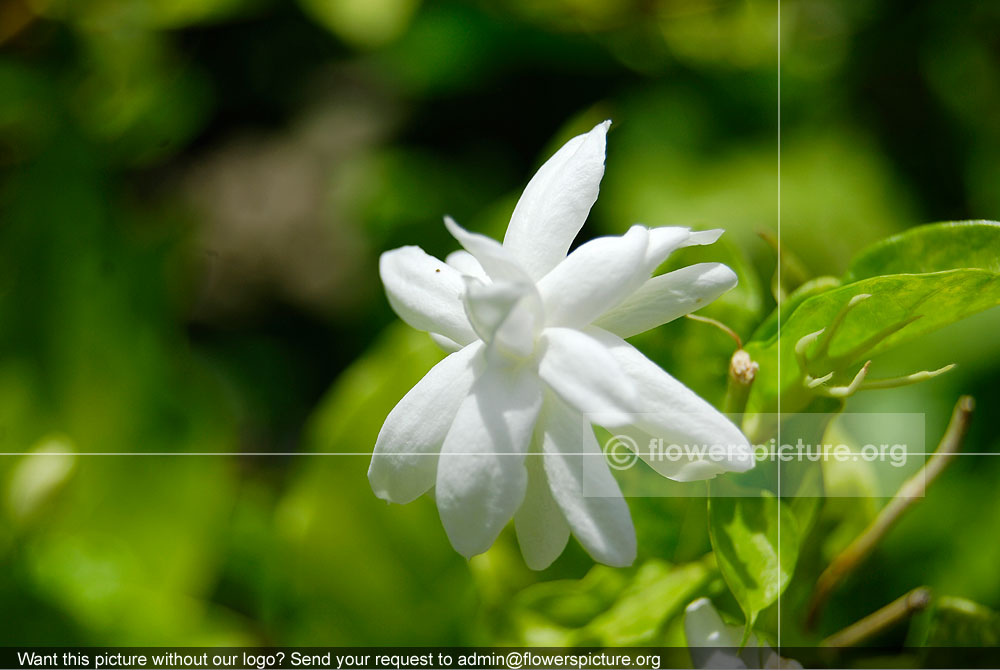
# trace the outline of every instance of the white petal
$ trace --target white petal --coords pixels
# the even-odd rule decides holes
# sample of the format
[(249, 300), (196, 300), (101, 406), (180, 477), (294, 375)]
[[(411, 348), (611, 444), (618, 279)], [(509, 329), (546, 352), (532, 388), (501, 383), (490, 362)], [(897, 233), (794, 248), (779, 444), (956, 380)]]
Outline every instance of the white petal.
[(380, 273), (391, 306), (402, 319), (415, 329), (439, 333), (460, 344), (468, 344), (477, 338), (465, 314), (462, 302), (464, 285), (461, 274), (449, 265), (427, 254), (418, 247), (408, 246), (383, 253), (380, 258)]
[(647, 275), (653, 272), (674, 251), (683, 247), (712, 244), (725, 232), (721, 229), (691, 232), (688, 227), (657, 227), (649, 230), (650, 240), (645, 262)]
[(679, 248), (713, 243), (725, 232), (721, 228), (691, 232), (690, 228), (679, 226), (663, 226), (659, 228), (649, 228), (649, 249), (646, 253), (646, 273), (650, 275), (671, 254)]
[(582, 413), (595, 413), (614, 418), (617, 422), (628, 423), (632, 418), (632, 414), (639, 403), (635, 388), (609, 351), (593, 337), (577, 330), (562, 328), (546, 328), (541, 338), (543, 348), (539, 368), (539, 375), (563, 400)]
[(583, 327), (620, 302), (643, 284), (650, 274), (644, 270), (644, 260), (648, 243), (648, 230), (641, 226), (633, 226), (625, 235), (597, 238), (581, 246), (537, 283), (545, 307), (546, 323), (553, 326)]
[(686, 227), (664, 226), (649, 229), (649, 243), (644, 263), (647, 275), (652, 273), (673, 251), (685, 245), (691, 235), (690, 229)]
[(452, 235), (475, 259), (488, 276), (494, 280), (528, 283), (532, 281), (513, 254), (496, 240), (481, 234), (467, 231), (458, 224), (449, 216), (444, 217), (445, 226)]
[(469, 394), (475, 377), (481, 365), (482, 342), (476, 342), (448, 356), (432, 368), (403, 398), (388, 415), (379, 433), (368, 473), (369, 480), (375, 495), (387, 501), (403, 504), (413, 500), (434, 486), (438, 463), (437, 453), (441, 447), (460, 405)]
[(683, 246), (707, 245), (712, 244), (718, 240), (725, 231), (722, 229), (709, 229), (711, 230), (699, 231), (695, 231), (691, 233), (687, 241)]
[(446, 337), (437, 333), (429, 333), (429, 334), (434, 343), (445, 352), (450, 353), (456, 352), (462, 348), (463, 346)]
[(719, 263), (701, 263), (648, 279), (645, 284), (621, 303), (604, 314), (594, 324), (625, 339), (673, 320), (707, 305), (737, 284), (736, 274), (728, 267)]
[(742, 636), (742, 631), (726, 626), (708, 598), (700, 598), (687, 606), (684, 617), (684, 626), (686, 639), (689, 647), (726, 647), (739, 648)]
[[(680, 481), (709, 478), (726, 471), (742, 472), (754, 467), (754, 457), (752, 449), (744, 435), (729, 419), (618, 336), (596, 328), (586, 331), (606, 347), (638, 392), (640, 410), (630, 420), (623, 422), (621, 415), (612, 412), (605, 416), (591, 416), (592, 421), (633, 439), (639, 447), (639, 455), (656, 470), (665, 476)], [(664, 446), (679, 445), (689, 458), (678, 460), (664, 459), (658, 454), (649, 454), (649, 437), (662, 438)]]
[(533, 279), (540, 279), (563, 259), (587, 217), (598, 196), (599, 186), (604, 173), (606, 134), (611, 122), (605, 120), (587, 133), (573, 138), (544, 163), (527, 185), (513, 212), (504, 240), (504, 246), (514, 254)]
[(701, 668), (802, 668), (800, 663), (779, 657), (767, 644), (760, 642), (754, 634), (750, 635), (745, 646), (740, 648), (743, 633), (742, 626), (725, 624), (708, 598), (700, 598), (687, 606), (684, 617), (685, 636), (695, 666)]
[(686, 609), (684, 617), (685, 636), (694, 667), (699, 668), (722, 668), (740, 669), (748, 667), (737, 651), (741, 638), (738, 630), (734, 636), (732, 630), (725, 625), (707, 598), (700, 598), (689, 605)]
[(590, 425), (581, 414), (550, 394), (546, 400), (541, 421), (545, 471), (555, 499), (566, 518), (574, 535), (595, 560), (616, 567), (630, 566), (636, 558), (636, 535), (629, 511), (617, 482), (612, 475)]
[(487, 276), (480, 263), (468, 252), (464, 250), (459, 250), (451, 253), (445, 259), (448, 264), (458, 270), (461, 274), (486, 280)]
[(548, 567), (564, 550), (570, 534), (570, 528), (561, 510), (553, 498), (540, 451), (534, 451), (527, 456), (526, 465), (528, 476), (527, 488), (524, 500), (514, 517), (516, 533), (522, 554), (528, 567), (534, 570), (542, 570)]
[[(720, 445), (719, 451), (713, 451), (715, 442), (705, 445), (682, 440), (677, 441), (662, 437), (667, 431), (649, 426), (653, 413), (636, 415), (636, 424), (607, 426), (614, 434), (617, 441), (635, 449), (637, 455), (660, 475), (674, 481), (687, 482), (710, 479), (721, 473), (729, 471), (742, 471), (751, 468), (750, 455), (744, 455), (741, 447), (737, 447), (739, 460), (735, 466), (730, 461), (728, 451)], [(598, 415), (588, 417), (599, 424), (610, 424)]]
[(461, 404), (445, 439), (438, 465), (435, 497), (444, 528), (454, 548), (467, 558), (486, 551), (524, 500), (526, 485), (524, 459), (541, 404), (541, 385), (534, 371), (526, 365), (512, 370), (489, 365), (473, 386), (472, 392)]
[(502, 281), (487, 283), (475, 278), (466, 276), (465, 309), (470, 322), (481, 339), (502, 351), (526, 359), (534, 349), (537, 336), (541, 329), (543, 317), (541, 301), (533, 284)]

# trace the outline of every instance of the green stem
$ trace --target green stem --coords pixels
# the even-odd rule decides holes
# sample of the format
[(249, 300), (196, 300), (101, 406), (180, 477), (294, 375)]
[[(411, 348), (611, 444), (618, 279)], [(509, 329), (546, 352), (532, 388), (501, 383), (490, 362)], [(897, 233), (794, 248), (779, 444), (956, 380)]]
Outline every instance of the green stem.
[(844, 577), (864, 561), (874, 548), (908, 509), (917, 502), (955, 456), (965, 436), (974, 406), (974, 399), (964, 395), (958, 400), (948, 427), (937, 449), (921, 470), (905, 482), (894, 497), (856, 539), (834, 559), (819, 577), (806, 617), (806, 628), (814, 627), (822, 608), (832, 592)]
[(863, 642), (907, 619), (915, 613), (925, 609), (931, 601), (931, 591), (925, 587), (918, 587), (908, 592), (891, 603), (838, 632), (823, 640), (819, 645), (825, 647), (851, 647)]

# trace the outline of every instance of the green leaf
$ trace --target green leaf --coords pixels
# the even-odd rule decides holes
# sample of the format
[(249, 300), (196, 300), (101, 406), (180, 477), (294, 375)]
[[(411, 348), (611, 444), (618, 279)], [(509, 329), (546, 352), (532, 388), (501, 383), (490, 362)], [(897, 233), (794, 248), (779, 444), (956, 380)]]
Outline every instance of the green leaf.
[(965, 221), (924, 225), (888, 238), (862, 252), (852, 263), (844, 279), (845, 283), (886, 274), (909, 274), (937, 272), (965, 268), (977, 268), (1000, 273), (1000, 223), (986, 221)]
[[(782, 302), (780, 310), (781, 320), (785, 321), (804, 300), (811, 297), (840, 286), (842, 281), (834, 277), (824, 276), (811, 279), (800, 286), (786, 299)], [(779, 309), (774, 309), (760, 325), (749, 339), (753, 341), (764, 341), (777, 336)]]
[(1000, 647), (1000, 614), (980, 604), (959, 597), (943, 596), (937, 598), (926, 619), (926, 626), (918, 638), (919, 645), (929, 647)]
[(611, 607), (628, 584), (628, 576), (624, 571), (597, 564), (580, 580), (555, 580), (538, 583), (523, 590), (516, 596), (515, 609), (533, 613), (556, 625), (568, 628), (582, 627)]
[(714, 572), (706, 563), (699, 562), (677, 565), (651, 559), (639, 568), (633, 581), (614, 605), (606, 612), (595, 619), (581, 634), (580, 642), (587, 645), (596, 642), (602, 645), (617, 646), (652, 644), (668, 621), (683, 610), (707, 584)]
[[(855, 259), (839, 288), (831, 280), (815, 280), (807, 284), (782, 305), (780, 339), (776, 314), (772, 314), (758, 329), (745, 349), (761, 367), (747, 403), (748, 421), (754, 413), (776, 411), (780, 392), (784, 412), (801, 411), (814, 397), (800, 383), (804, 374), (795, 355), (795, 344), (804, 336), (829, 326), (851, 299), (863, 293), (872, 295), (849, 311), (830, 343), (829, 357), (838, 358), (844, 369), (830, 384), (846, 383), (862, 361), (889, 350), (896, 345), (1000, 304), (1000, 223), (976, 221), (935, 224), (919, 227), (889, 238), (865, 250)], [(755, 432), (754, 439), (765, 439), (764, 431), (745, 424), (743, 429)], [(815, 377), (832, 370), (811, 370)]]
[(798, 533), (796, 521), (789, 509), (770, 493), (741, 489), (726, 479), (712, 481), (709, 503), (709, 534), (722, 575), (746, 616), (745, 642), (759, 613), (776, 601), (790, 580), (798, 557)]
[[(831, 357), (846, 357), (845, 364), (851, 364), (878, 355), (898, 344), (1000, 304), (1000, 274), (983, 269), (961, 269), (924, 274), (893, 275), (870, 278), (827, 291), (807, 299), (782, 324), (780, 342), (777, 333), (769, 341), (748, 343), (746, 349), (761, 366), (747, 404), (749, 412), (776, 411), (778, 391), (782, 394), (782, 410), (789, 412), (799, 411), (810, 402), (812, 395), (800, 384), (803, 374), (795, 355), (795, 345), (804, 336), (828, 326), (851, 299), (860, 294), (872, 295), (848, 312), (832, 340), (829, 352)], [(868, 347), (862, 345), (885, 330), (914, 318), (912, 322)], [(781, 376), (779, 381), (777, 366), (764, 366), (765, 362), (774, 361), (776, 352), (780, 357)]]
[(548, 581), (529, 586), (516, 596), (512, 617), (517, 632), (514, 639), (515, 644), (569, 646), (612, 646), (662, 643), (664, 628), (683, 612), (683, 608), (705, 590), (709, 582), (719, 575), (711, 560), (679, 564), (652, 559), (629, 571), (599, 565), (591, 569), (583, 579)]

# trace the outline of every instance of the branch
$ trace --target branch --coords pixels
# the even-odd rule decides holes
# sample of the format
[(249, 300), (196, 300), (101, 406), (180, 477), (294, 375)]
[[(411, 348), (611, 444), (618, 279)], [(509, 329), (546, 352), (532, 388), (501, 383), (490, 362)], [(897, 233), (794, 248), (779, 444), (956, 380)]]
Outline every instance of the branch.
[(875, 547), (904, 513), (924, 495), (927, 488), (935, 480), (954, 457), (961, 445), (967, 430), (975, 400), (969, 396), (963, 396), (958, 400), (946, 432), (934, 454), (918, 472), (904, 483), (895, 496), (857, 538), (833, 560), (817, 581), (806, 619), (807, 630), (813, 628), (824, 605), (832, 592), (845, 576), (863, 562)]
[(888, 629), (927, 607), (931, 599), (931, 591), (925, 587), (919, 587), (910, 591), (894, 601), (864, 618), (823, 640), (819, 645), (825, 647), (847, 647), (854, 646)]

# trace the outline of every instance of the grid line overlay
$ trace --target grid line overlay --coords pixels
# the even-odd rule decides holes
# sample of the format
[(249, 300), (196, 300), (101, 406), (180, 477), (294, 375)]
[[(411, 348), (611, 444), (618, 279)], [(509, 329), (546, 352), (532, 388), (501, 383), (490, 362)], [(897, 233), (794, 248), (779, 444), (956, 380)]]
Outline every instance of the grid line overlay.
[[(781, 380), (781, 300), (782, 296), (781, 259), (781, 206), (782, 202), (781, 183), (781, 0), (777, 0), (777, 144), (777, 259), (776, 266), (777, 289), (776, 294), (778, 355), (777, 360), (777, 378)], [(778, 502), (777, 545), (778, 577), (780, 581), (781, 551), (781, 467), (777, 467), (777, 496)], [(777, 654), (781, 657), (781, 600), (783, 593), (779, 590), (777, 601), (777, 623), (776, 640)], [(780, 390), (777, 396), (777, 443), (782, 445), (781, 430), (781, 395)]]
[[(102, 456), (107, 457), (334, 457), (338, 456), (359, 457), (373, 457), (372, 452), (245, 452), (238, 451), (226, 452), (76, 452), (68, 451), (62, 452), (51, 451), (47, 452), (0, 452), (0, 456), (43, 457), (79, 457), (83, 456), (96, 457)], [(545, 454), (537, 453), (516, 454), (509, 452), (470, 452), (465, 454), (456, 452), (450, 456), (498, 456), (521, 457), (543, 457)], [(974, 456), (978, 457), (989, 456), (1000, 456), (1000, 452), (958, 452), (950, 456)], [(565, 455), (572, 456), (605, 457), (604, 453), (586, 452), (561, 452)], [(925, 456), (933, 456), (937, 452), (906, 452), (906, 457)], [(407, 457), (438, 457), (437, 453), (407, 454)]]

